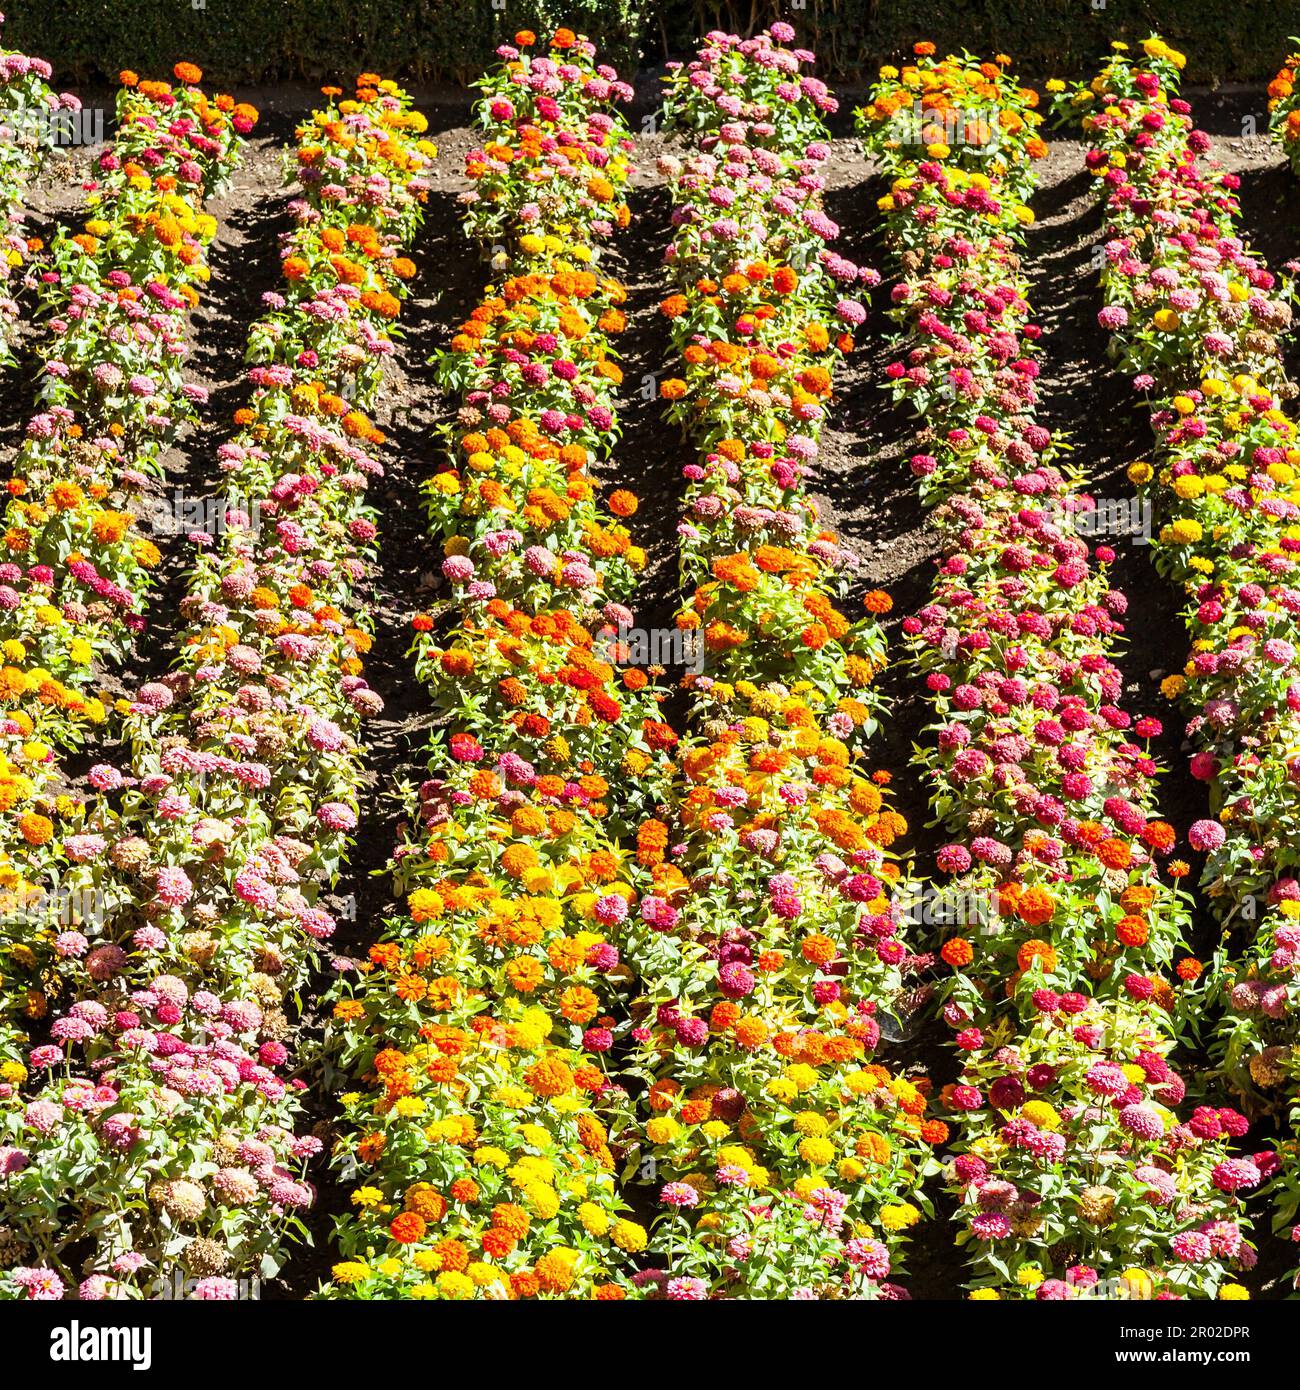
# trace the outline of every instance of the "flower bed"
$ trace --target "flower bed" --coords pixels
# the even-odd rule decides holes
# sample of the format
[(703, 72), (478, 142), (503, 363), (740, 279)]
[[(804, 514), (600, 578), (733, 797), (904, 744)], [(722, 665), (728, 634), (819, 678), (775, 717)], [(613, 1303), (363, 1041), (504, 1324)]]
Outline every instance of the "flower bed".
[(364, 496), (383, 436), (369, 420), (411, 264), (400, 253), (418, 223), (432, 147), (418, 137), (426, 125), (393, 84), (363, 75), (354, 100), (333, 100), (299, 128), (292, 167), (304, 189), (282, 251), (283, 286), (249, 336), (251, 403), (236, 414), (240, 432), (218, 452), (228, 494), (218, 543), (198, 549), (175, 671), (142, 687), (127, 709), (128, 757), (90, 770), (88, 798), (63, 810), (61, 887), (97, 910), (54, 939), (51, 973), (60, 1005), (44, 1041), (9, 1068), (0, 1096), (6, 1178), (0, 1217), (24, 1262), (0, 1277), (0, 1290), (19, 1296), (143, 1297), (187, 1279), (198, 1298), (235, 1298), (246, 1283), (275, 1273), (314, 1193), (303, 1172), (320, 1141), (294, 1132), (301, 1110), (291, 1051), (297, 995), (334, 920), (319, 897), (335, 879), (357, 820), (361, 721), (382, 707), (359, 673), (370, 640), (362, 591), (378, 528)]
[[(1032, 161), (1043, 154), (1036, 95), (1018, 86), (1005, 64), (935, 57), (932, 44), (918, 45), (916, 63), (886, 70), (858, 120), (892, 184), (880, 205), (902, 276), (891, 293), (905, 355), (887, 370), (887, 386), (923, 418), (931, 444), (910, 461), (941, 532), (941, 556), (932, 601), (904, 624), (935, 708), (934, 745), (921, 753), (938, 819), (958, 836), (936, 858), (963, 913), (939, 951), (952, 974), (939, 990), (964, 1068), (944, 1099), (962, 1119), (949, 1179), (960, 1204), (958, 1243), (971, 1249), (974, 1298), (1115, 1296), (1115, 1280), (1160, 1296), (1237, 1296), (1228, 1271), (1253, 1262), (1231, 1185), (1221, 1175), (1227, 1133), (1244, 1133), (1244, 1120), (1227, 1110), (1190, 1126), (1172, 1110), (1186, 1089), (1165, 1058), (1181, 1025), (1178, 992), (1167, 979), (1188, 916), (1185, 901), (1158, 866), (1174, 847), (1174, 831), (1155, 816), (1154, 761), (1142, 744), (1160, 731), (1156, 720), (1134, 719), (1118, 705), (1123, 685), (1112, 658), (1126, 604), (1106, 578), (1115, 551), (1084, 539), (1093, 503), (1063, 444), (1035, 420), (1036, 338), (1018, 255), (1019, 230), (1031, 222)], [(1199, 963), (1181, 960), (1178, 976), (1195, 980)]]
[(205, 250), (217, 227), (202, 205), (230, 176), (257, 112), (200, 90), (198, 69), (179, 63), (176, 86), (123, 74), (116, 139), (95, 158), (99, 176), (86, 184), (88, 215), (81, 233), (58, 232), (40, 271), (47, 340), (42, 343), (39, 403), (12, 467), (3, 521), (6, 558), (0, 568), (0, 691), (10, 819), (2, 840), (11, 874), (3, 885), (5, 912), (17, 925), (8, 937), (0, 993), (0, 1029), (22, 1017), (39, 1021), (47, 1012), (51, 943), (59, 925), (77, 926), (79, 909), (58, 887), (62, 858), (57, 827), (71, 811), (58, 809), (62, 757), (105, 722), (108, 711), (91, 688), (143, 627), (145, 603), (161, 553), (143, 526), (151, 482), (162, 480), (160, 456), (195, 415), (207, 392), (186, 380), (187, 318), (209, 276)]
[[(1081, 121), (1092, 146), (1087, 159), (1104, 199), (1107, 241), (1099, 321), (1112, 335), (1112, 353), (1148, 401), (1157, 445), (1156, 463), (1135, 463), (1129, 476), (1152, 500), (1162, 524), (1152, 552), (1157, 568), (1185, 591), (1192, 649), (1183, 671), (1167, 678), (1163, 689), (1187, 709), (1192, 774), (1209, 785), (1214, 816), (1192, 826), (1192, 844), (1206, 856), (1202, 878), (1211, 906), (1229, 931), (1210, 986), (1224, 1013), (1216, 1025), (1223, 1073), (1253, 1113), (1295, 1106), (1296, 981), (1292, 962), (1300, 945), (1300, 861), (1296, 847), (1297, 644), (1300, 603), (1293, 582), (1300, 548), (1297, 427), (1283, 412), (1283, 401), (1295, 393), (1282, 368), (1279, 338), (1291, 325), (1290, 291), (1244, 246), (1238, 233), (1237, 179), (1209, 160), (1210, 138), (1193, 127), (1189, 105), (1176, 96), (1182, 56), (1154, 37), (1137, 57), (1119, 49), (1092, 84), (1060, 93), (1062, 114)], [(1280, 1225), (1289, 1226), (1300, 1198), (1300, 1182), (1290, 1145), (1283, 1145), (1276, 1190)]]
[(653, 1177), (663, 1211), (650, 1236), (656, 1263), (639, 1281), (666, 1298), (900, 1297), (890, 1274), (927, 1201), (919, 1189), (947, 1127), (925, 1117), (928, 1081), (876, 1056), (916, 964), (900, 933), (900, 868), (888, 849), (907, 827), (881, 793), (889, 776), (868, 772), (862, 749), (880, 707), (869, 685), (885, 660), (880, 616), (890, 608), (886, 594), (868, 594), (866, 619), (853, 623), (838, 610), (857, 561), (821, 523), (806, 488), (832, 391), (832, 371), (866, 315), (852, 288), (875, 279), (830, 249), (838, 229), (823, 210), (821, 166), (829, 151), (822, 116), (836, 106), (784, 24), (750, 41), (713, 34), (695, 61), (669, 76), (669, 127), (694, 135), (692, 152), (661, 161), (674, 201), (676, 234), (667, 259), (679, 289), (662, 304), (685, 370), (660, 389), (699, 454), (686, 468), (686, 517), (679, 529), (684, 604), (676, 625), (699, 642), (703, 673), (690, 676), (693, 734), (684, 747), (671, 858), (681, 886), (655, 903), (652, 938), (636, 962), (642, 985), (635, 1069), (649, 1083), (639, 1144), (628, 1168)]
[(40, 250), (40, 239), (24, 237), (23, 226), (28, 190), (44, 161), (49, 139), (59, 121), (76, 122), (82, 104), (71, 93), (55, 93), (48, 84), (53, 71), (48, 61), (0, 47), (0, 126), (5, 134), (0, 154), (0, 221), (4, 228), (0, 250), (0, 367), (13, 365), (20, 307), (16, 295), (31, 253)]
[(625, 220), (630, 135), (612, 104), (631, 96), (585, 40), (561, 29), (541, 46), (530, 33), (502, 49), (477, 108), (484, 141), (466, 160), (475, 185), (465, 224), (505, 273), (463, 325), (439, 363), (442, 379), (460, 402), (449, 461), (428, 483), (429, 513), (448, 591), (444, 620), (416, 615), (414, 654), (443, 722), (392, 865), (394, 886), (403, 901), (355, 979), (345, 977), (333, 1015), (344, 1066), (358, 1084), (341, 1099), (349, 1129), (336, 1154), (357, 1183), (336, 1234), (340, 1258), (323, 1296), (361, 1298), (625, 1297), (624, 1265), (647, 1239), (619, 1196), (608, 1127), (623, 1098), (606, 1069), (626, 980), (648, 876), (634, 856), (662, 843), (649, 809), (661, 796), (674, 734), (659, 718), (660, 691), (623, 659), (617, 634), (634, 620), (623, 604), (645, 559), (622, 524), (637, 502), (624, 490), (602, 503), (588, 468), (618, 437), (612, 395), (622, 377), (609, 339), (623, 328), (623, 287), (594, 267), (602, 240)]

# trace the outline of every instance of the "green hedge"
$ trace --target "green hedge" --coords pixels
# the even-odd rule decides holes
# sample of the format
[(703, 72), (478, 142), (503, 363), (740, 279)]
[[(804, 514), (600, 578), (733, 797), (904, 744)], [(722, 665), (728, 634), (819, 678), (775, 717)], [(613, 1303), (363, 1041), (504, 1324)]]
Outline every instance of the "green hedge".
[(1246, 0), (943, 0), (782, 0), (437, 0), (206, 0), (195, 10), (196, 0), (15, 0), (3, 32), (8, 45), (49, 58), (64, 81), (111, 79), (122, 66), (156, 75), (182, 57), (201, 64), (214, 84), (232, 85), (337, 77), (365, 68), (415, 80), (461, 82), (482, 70), (494, 46), (522, 26), (544, 31), (562, 22), (591, 35), (622, 71), (689, 53), (700, 35), (713, 27), (751, 31), (779, 15), (794, 22), (802, 40), (818, 52), (822, 74), (841, 81), (867, 80), (879, 63), (897, 56), (919, 37), (980, 53), (1007, 50), (1024, 73), (1078, 75), (1093, 66), (1112, 38), (1140, 39), (1154, 27), (1189, 55), (1188, 81), (1262, 82), (1273, 75), (1288, 50), (1288, 32), (1300, 27), (1300, 13), (1281, 3)]
[(122, 68), (160, 76), (181, 58), (200, 64), (210, 82), (220, 85), (258, 84), (282, 80), (339, 78), (368, 68), (406, 79), (462, 82), (482, 72), (495, 46), (523, 27), (546, 32), (563, 23), (595, 37), (613, 62), (630, 71), (638, 58), (639, 0), (504, 0), (504, 10), (495, 9), (490, 0), (204, 0), (204, 9), (193, 9), (192, 0), (19, 0), (5, 7), (4, 39), (7, 46), (48, 59), (64, 81), (114, 80)]

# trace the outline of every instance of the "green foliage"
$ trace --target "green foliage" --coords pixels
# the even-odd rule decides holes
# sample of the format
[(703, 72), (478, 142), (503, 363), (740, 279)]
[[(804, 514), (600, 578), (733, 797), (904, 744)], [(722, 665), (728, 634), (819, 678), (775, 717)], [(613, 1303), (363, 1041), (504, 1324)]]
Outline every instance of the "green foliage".
[(942, 49), (1012, 53), (1022, 74), (1070, 76), (1094, 66), (1112, 39), (1139, 40), (1154, 28), (1189, 55), (1187, 82), (1261, 81), (1271, 77), (1285, 56), (1294, 18), (1287, 5), (1247, 5), (1238, 0), (945, 0), (808, 0), (801, 9), (788, 0), (503, 0), (499, 11), (490, 0), (205, 0), (205, 9), (194, 9), (190, 0), (15, 0), (4, 30), (8, 45), (48, 58), (65, 80), (111, 79), (122, 66), (155, 76), (183, 57), (200, 64), (216, 85), (346, 77), (368, 67), (398, 78), (462, 82), (483, 70), (495, 45), (525, 26), (544, 33), (560, 23), (590, 35), (620, 71), (689, 54), (710, 28), (754, 32), (779, 17), (795, 24), (800, 41), (817, 52), (819, 73), (838, 82), (869, 81), (879, 64), (905, 54), (916, 39), (931, 39)]
[(463, 82), (483, 71), (495, 47), (523, 27), (545, 33), (564, 23), (599, 43), (602, 58), (630, 71), (635, 64), (642, 18), (640, 0), (504, 0), (505, 10), (494, 9), (491, 0), (204, 0), (205, 8), (194, 9), (190, 0), (67, 0), (55, 3), (20, 0), (8, 10), (3, 34), (8, 47), (48, 58), (64, 81), (113, 80), (120, 69), (128, 67), (148, 76), (161, 76), (181, 58), (199, 64), (214, 85), (252, 84), (287, 79), (338, 79), (371, 68), (391, 77)]

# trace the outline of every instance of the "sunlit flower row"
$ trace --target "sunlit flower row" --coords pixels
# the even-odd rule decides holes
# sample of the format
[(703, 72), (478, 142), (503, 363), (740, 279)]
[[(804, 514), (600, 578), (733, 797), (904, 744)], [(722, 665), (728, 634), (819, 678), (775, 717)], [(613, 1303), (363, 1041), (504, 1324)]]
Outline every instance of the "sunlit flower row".
[(174, 671), (144, 684), (125, 708), (127, 754), (90, 770), (85, 804), (71, 803), (57, 829), (63, 863), (58, 898), (78, 905), (77, 925), (36, 934), (55, 1010), (43, 1040), (6, 1066), (0, 1093), (0, 1226), (10, 1254), (0, 1290), (15, 1297), (245, 1297), (278, 1269), (314, 1195), (305, 1169), (321, 1142), (304, 1131), (294, 1053), (297, 1001), (336, 918), (324, 896), (337, 877), (358, 819), (362, 721), (383, 707), (360, 673), (371, 640), (364, 588), (378, 533), (366, 486), (384, 471), (374, 451), (384, 438), (371, 419), (411, 263), (402, 253), (421, 217), (433, 147), (421, 138), (425, 123), (394, 84), (363, 73), (353, 99), (327, 87), (327, 104), (299, 127), (288, 171), (303, 187), (281, 249), (281, 282), (249, 336), (249, 404), (236, 413), (237, 433), (218, 450), (220, 527), (199, 535)]
[[(1211, 984), (1219, 1055), (1227, 1079), (1252, 1112), (1295, 1108), (1300, 994), (1295, 962), (1300, 944), (1300, 804), (1295, 773), (1300, 742), (1300, 589), (1296, 582), (1300, 549), (1300, 438), (1282, 403), (1295, 392), (1282, 367), (1281, 337), (1291, 326), (1290, 296), (1263, 262), (1242, 243), (1236, 179), (1208, 158), (1212, 142), (1193, 126), (1189, 105), (1177, 96), (1182, 56), (1154, 37), (1138, 53), (1119, 48), (1092, 84), (1060, 93), (1061, 114), (1080, 121), (1092, 147), (1086, 159), (1104, 205), (1106, 240), (1099, 321), (1112, 334), (1112, 353), (1149, 404), (1158, 448), (1153, 462), (1132, 465), (1129, 477), (1152, 502), (1160, 526), (1152, 551), (1155, 563), (1186, 595), (1185, 619), (1193, 644), (1185, 667), (1164, 680), (1164, 693), (1184, 705), (1192, 747), (1191, 772), (1209, 786), (1213, 816), (1192, 825), (1191, 845), (1206, 856), (1201, 880), (1226, 933)], [(1277, 1191), (1286, 1227), (1300, 1191), (1293, 1141), (1283, 1145)]]
[[(936, 816), (955, 838), (938, 852), (944, 981), (938, 989), (963, 1069), (943, 1098), (960, 1119), (949, 1173), (976, 1298), (1201, 1297), (1238, 1289), (1229, 1272), (1254, 1260), (1233, 1197), (1220, 1179), (1229, 1137), (1245, 1129), (1241, 1117), (1225, 1111), (1192, 1128), (1174, 1110), (1186, 1088), (1166, 1059), (1178, 1026), (1178, 990), (1168, 979), (1187, 917), (1186, 903), (1158, 867), (1174, 848), (1174, 831), (1155, 815), (1154, 764), (1145, 744), (1160, 728), (1121, 709), (1122, 679), (1113, 659), (1126, 605), (1106, 577), (1115, 550), (1088, 542), (1096, 507), (1059, 439), (1037, 421), (1037, 336), (1018, 257), (1020, 229), (1030, 222), (1037, 98), (1007, 73), (1009, 60), (938, 59), (925, 43), (907, 68), (885, 70), (859, 122), (892, 181), (880, 205), (901, 275), (891, 294), (905, 355), (888, 368), (886, 386), (923, 418), (930, 443), (910, 461), (940, 531), (941, 552), (931, 601), (905, 622), (937, 716), (921, 756)], [(914, 92), (922, 93), (923, 125), (901, 133), (895, 118)], [(1249, 1164), (1231, 1188), (1259, 1182), (1260, 1172)], [(1179, 959), (1178, 977), (1194, 981), (1199, 963)], [(929, 128), (942, 117), (954, 138)]]
[(866, 315), (855, 288), (876, 279), (831, 249), (839, 230), (822, 205), (829, 140), (821, 117), (836, 108), (787, 25), (750, 39), (712, 34), (693, 62), (669, 75), (668, 126), (693, 137), (689, 153), (660, 161), (676, 208), (668, 264), (677, 288), (662, 304), (684, 369), (660, 388), (698, 455), (686, 468), (685, 517), (678, 530), (685, 602), (676, 627), (696, 640), (700, 668), (684, 680), (691, 694), (691, 731), (680, 758), (671, 859), (684, 883), (655, 907), (653, 942), (634, 962), (641, 979), (634, 1071), (649, 1083), (630, 1167), (659, 1203), (643, 1285), (665, 1298), (899, 1298), (900, 1254), (928, 1203), (919, 1189), (948, 1130), (927, 1115), (928, 1081), (884, 1051), (916, 966), (902, 931), (905, 893), (891, 847), (906, 829), (863, 757), (880, 705), (870, 685), (884, 661), (884, 593), (867, 594), (865, 619), (854, 622), (841, 611), (857, 560), (821, 522), (809, 489), (839, 361)]
[(624, 327), (624, 289), (597, 266), (603, 240), (625, 221), (631, 138), (613, 103), (630, 95), (585, 39), (560, 29), (545, 44), (521, 33), (479, 87), (483, 145), (468, 154), (467, 227), (499, 273), (438, 362), (441, 379), (459, 404), (448, 461), (426, 485), (432, 537), (441, 554), (444, 603), (414, 618), (414, 658), (440, 718), (427, 778), (413, 798), (391, 870), (401, 904), (355, 973), (345, 977), (334, 1010), (334, 1037), (355, 1086), (341, 1097), (347, 1129), (335, 1153), (350, 1182), (327, 1297), (441, 1299), (622, 1298), (635, 1290), (626, 1275), (647, 1234), (620, 1197), (609, 1123), (627, 1104), (610, 1074), (622, 1031), (631, 940), (651, 933), (662, 900), (649, 892), (667, 832), (650, 812), (661, 798), (675, 735), (658, 717), (661, 693), (621, 645), (634, 617), (624, 605), (646, 560), (625, 527), (637, 500), (623, 489), (603, 501), (591, 470), (618, 438), (613, 398), (622, 379), (611, 339)]
[(59, 230), (40, 269), (43, 315), (38, 410), (29, 421), (8, 482), (0, 563), (0, 690), (5, 824), (0, 836), (0, 883), (5, 917), (14, 921), (0, 954), (0, 1028), (23, 1016), (39, 1024), (48, 1010), (49, 942), (59, 924), (76, 926), (77, 912), (56, 890), (65, 860), (59, 843), (66, 817), (80, 814), (66, 793), (60, 757), (106, 721), (108, 710), (91, 688), (101, 680), (105, 661), (122, 656), (144, 624), (145, 600), (161, 555), (146, 525), (150, 489), (162, 481), (161, 455), (195, 414), (207, 392), (187, 379), (188, 315), (209, 275), (205, 250), (217, 228), (203, 202), (225, 182), (237, 162), (242, 132), (252, 128), (257, 113), (201, 91), (197, 68), (180, 63), (175, 86), (123, 74), (115, 139), (95, 157), (96, 176), (85, 185), (89, 214), (80, 233)]

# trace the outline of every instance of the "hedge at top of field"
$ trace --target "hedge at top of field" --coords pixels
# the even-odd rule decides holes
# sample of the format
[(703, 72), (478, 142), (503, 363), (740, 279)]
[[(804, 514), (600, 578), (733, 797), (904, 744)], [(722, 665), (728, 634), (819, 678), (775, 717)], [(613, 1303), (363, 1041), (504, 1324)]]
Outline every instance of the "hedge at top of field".
[(481, 72), (485, 52), (526, 26), (545, 33), (564, 23), (593, 37), (606, 60), (626, 71), (692, 52), (701, 35), (714, 27), (753, 33), (779, 15), (795, 24), (800, 42), (817, 51), (823, 78), (869, 81), (880, 63), (894, 58), (919, 39), (933, 40), (941, 50), (1012, 51), (1023, 73), (1066, 76), (1091, 69), (1113, 39), (1139, 40), (1156, 28), (1189, 56), (1187, 82), (1264, 81), (1272, 76), (1299, 20), (1289, 5), (1235, 0), (949, 0), (939, 8), (930, 0), (808, 0), (802, 9), (784, 0), (520, 0), (471, 0), (129, 0), (82, 0), (62, 5), (16, 0), (6, 24), (6, 39), (21, 50), (46, 55), (62, 78), (78, 81), (115, 77), (119, 69), (164, 70), (181, 57), (200, 64), (221, 85), (332, 77), (366, 68), (424, 81), (465, 81)]

